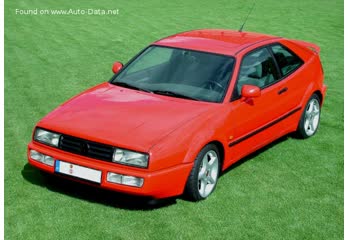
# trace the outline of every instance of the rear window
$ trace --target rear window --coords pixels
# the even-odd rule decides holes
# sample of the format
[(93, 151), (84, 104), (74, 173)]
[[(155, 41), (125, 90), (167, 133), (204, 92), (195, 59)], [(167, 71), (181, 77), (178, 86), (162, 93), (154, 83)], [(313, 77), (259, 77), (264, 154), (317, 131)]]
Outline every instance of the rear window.
[(279, 67), (281, 71), (282, 77), (286, 76), (290, 74), (296, 70), (301, 66), (302, 66), (303, 62), (297, 55), (290, 50), (283, 46), (278, 44), (271, 47), (273, 53)]

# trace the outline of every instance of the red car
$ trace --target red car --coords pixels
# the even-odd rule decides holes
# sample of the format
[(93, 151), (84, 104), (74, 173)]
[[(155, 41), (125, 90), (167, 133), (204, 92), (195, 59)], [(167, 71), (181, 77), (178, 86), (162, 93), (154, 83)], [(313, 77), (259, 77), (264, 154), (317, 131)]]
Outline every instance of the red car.
[(28, 160), (31, 165), (49, 173), (91, 185), (124, 193), (160, 198), (186, 194), (189, 199), (196, 201), (207, 198), (214, 190), (221, 172), (240, 159), (286, 134), (294, 132), (304, 139), (315, 134), (319, 125), (321, 107), (325, 97), (326, 87), (323, 82), (324, 76), (319, 54), (320, 49), (316, 44), (262, 34), (227, 30), (211, 30), (206, 29), (185, 32), (173, 35), (155, 42), (143, 50), (124, 66), (119, 61), (113, 64), (114, 75), (110, 81), (98, 85), (69, 100), (43, 118), (35, 127), (32, 140), (28, 146)]

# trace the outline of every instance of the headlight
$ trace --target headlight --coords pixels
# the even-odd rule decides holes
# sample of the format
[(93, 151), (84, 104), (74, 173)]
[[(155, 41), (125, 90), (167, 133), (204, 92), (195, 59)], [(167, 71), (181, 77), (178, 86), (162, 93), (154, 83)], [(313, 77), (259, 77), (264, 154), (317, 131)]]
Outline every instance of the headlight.
[(116, 162), (122, 164), (129, 165), (146, 168), (148, 165), (148, 155), (146, 154), (140, 153), (122, 149), (116, 148), (113, 155), (113, 162)]
[(34, 136), (34, 140), (35, 140), (42, 143), (53, 146), (58, 147), (59, 141), (61, 135), (56, 133), (51, 132), (38, 128), (36, 128)]

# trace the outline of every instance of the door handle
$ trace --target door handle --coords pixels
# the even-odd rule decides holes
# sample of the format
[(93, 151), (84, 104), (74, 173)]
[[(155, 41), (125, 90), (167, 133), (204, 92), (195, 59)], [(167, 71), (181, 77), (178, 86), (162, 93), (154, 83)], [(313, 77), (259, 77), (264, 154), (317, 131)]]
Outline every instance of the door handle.
[(286, 87), (282, 88), (282, 89), (278, 91), (279, 96), (280, 95), (289, 90), (287, 89), (289, 88)]

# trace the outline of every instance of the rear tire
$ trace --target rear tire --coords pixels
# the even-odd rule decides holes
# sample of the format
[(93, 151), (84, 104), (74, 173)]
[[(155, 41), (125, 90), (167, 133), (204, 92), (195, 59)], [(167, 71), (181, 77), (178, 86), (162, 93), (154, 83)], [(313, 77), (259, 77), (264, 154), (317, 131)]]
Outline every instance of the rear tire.
[(318, 96), (319, 95), (313, 94), (310, 98), (306, 105), (298, 125), (298, 129), (297, 129), (296, 133), (298, 137), (304, 139), (308, 138), (312, 136), (317, 132), (320, 121), (320, 115), (321, 113), (320, 100)]
[(212, 194), (215, 189), (218, 180), (220, 169), (220, 163), (221, 161), (218, 148), (213, 144), (208, 144), (201, 150), (195, 159), (193, 167), (189, 176), (185, 188), (185, 195), (189, 200), (194, 201), (199, 201), (207, 198)]

